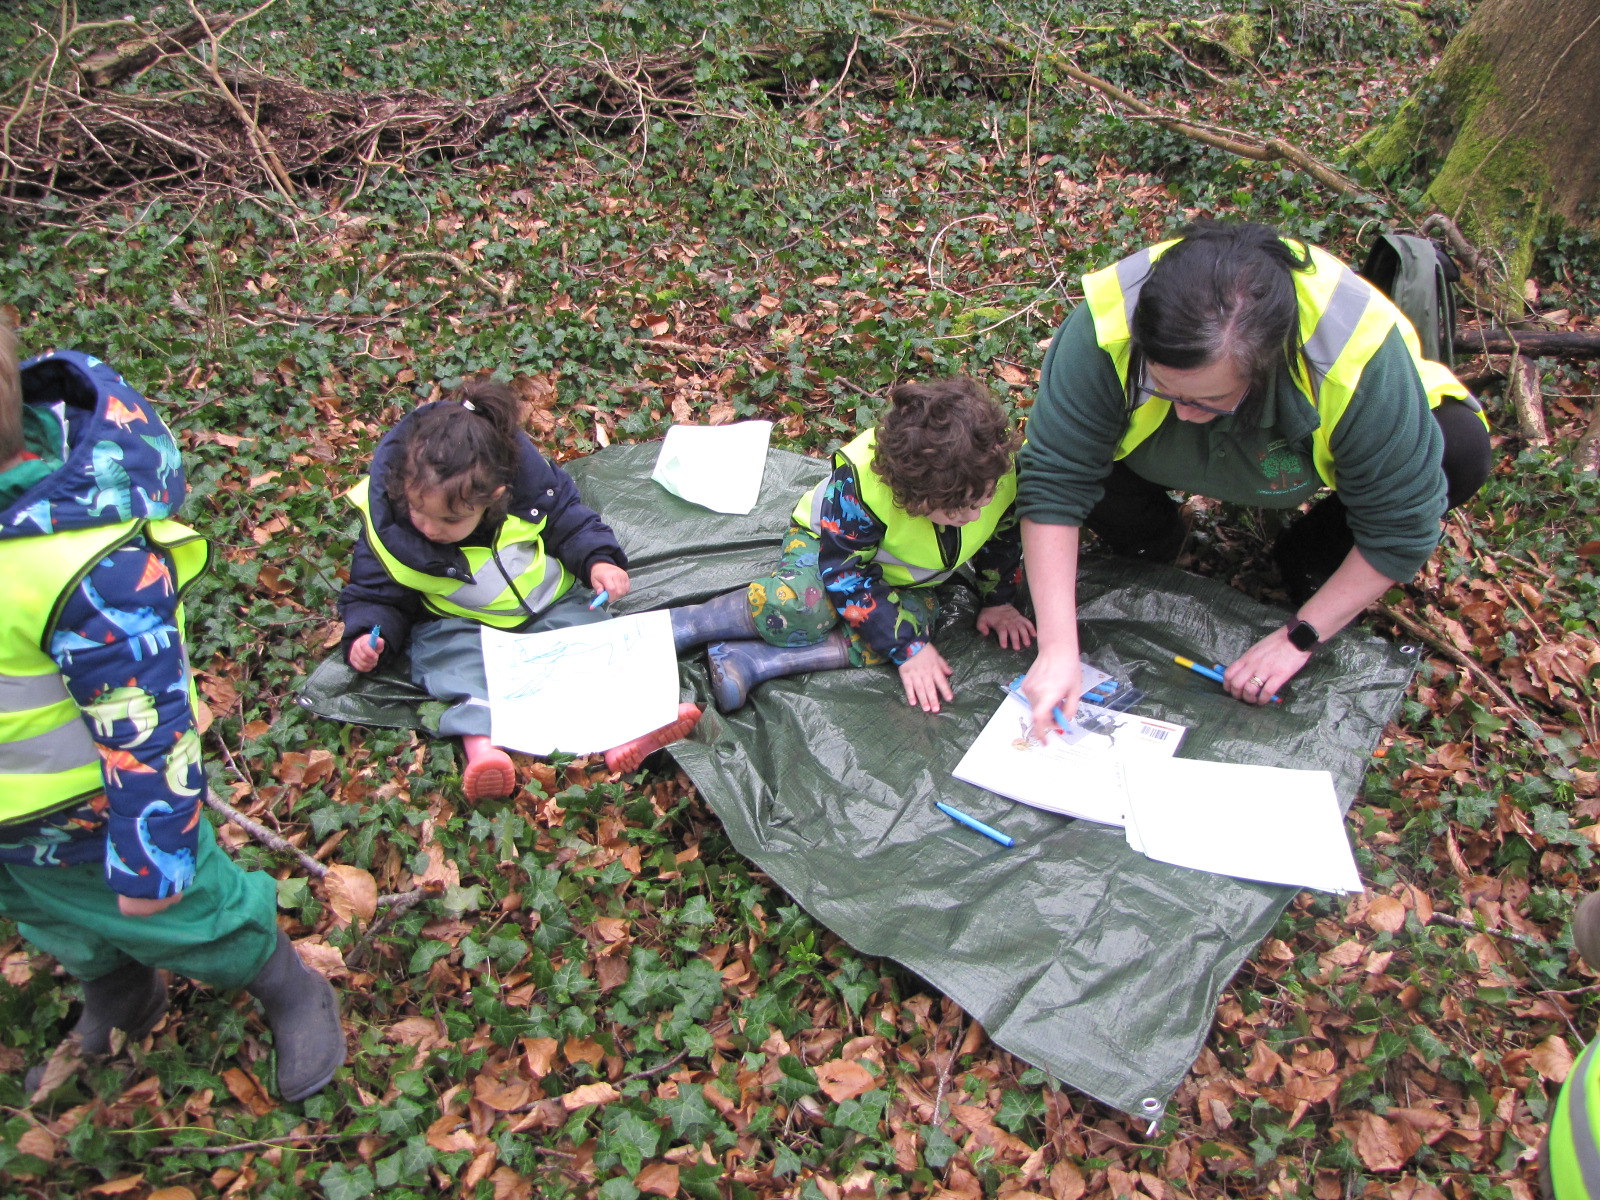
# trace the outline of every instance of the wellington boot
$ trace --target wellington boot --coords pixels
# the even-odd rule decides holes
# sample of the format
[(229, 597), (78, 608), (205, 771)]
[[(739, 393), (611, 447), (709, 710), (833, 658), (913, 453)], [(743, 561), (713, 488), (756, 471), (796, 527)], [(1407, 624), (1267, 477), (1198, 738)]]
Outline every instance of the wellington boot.
[(1588, 894), (1578, 905), (1572, 921), (1572, 940), (1584, 962), (1593, 970), (1600, 970), (1600, 892)]
[(277, 1084), (282, 1099), (289, 1102), (303, 1100), (324, 1088), (344, 1061), (347, 1048), (334, 989), (322, 975), (306, 966), (285, 934), (279, 930), (276, 950), (246, 990), (262, 1003), (268, 1025), (272, 1029), (277, 1059)]
[(744, 705), (752, 688), (761, 682), (778, 677), (807, 672), (839, 669), (850, 665), (848, 637), (836, 628), (821, 643), (806, 647), (777, 647), (758, 640), (716, 643), (708, 649), (708, 663), (714, 698), (719, 711), (730, 714)]
[(626, 774), (636, 769), (650, 753), (689, 736), (702, 714), (701, 709), (692, 702), (680, 703), (677, 719), (667, 725), (631, 740), (606, 752), (604, 758), (608, 771)]
[(72, 1032), (78, 1037), (84, 1053), (90, 1055), (105, 1055), (111, 1053), (110, 1036), (113, 1029), (122, 1029), (130, 1041), (138, 1041), (148, 1034), (168, 1008), (169, 1000), (166, 984), (156, 970), (138, 962), (130, 962), (106, 975), (83, 983), (84, 1010)]
[[(112, 1053), (111, 1034), (114, 1029), (123, 1030), (130, 1042), (142, 1041), (170, 1006), (166, 983), (156, 970), (141, 963), (131, 961), (103, 976), (83, 982), (84, 1008), (70, 1035), (78, 1041), (80, 1053), (86, 1057), (103, 1057)], [(45, 1065), (41, 1063), (27, 1071), (24, 1082), (30, 1095), (37, 1090), (44, 1077)]]
[(493, 748), (469, 763), (463, 775), (462, 785), (465, 798), (472, 802), (508, 796), (516, 790), (516, 774), (513, 762), (505, 752), (497, 748)]
[(675, 647), (679, 653), (708, 642), (727, 640), (742, 640), (756, 637), (756, 628), (748, 598), (748, 588), (742, 588), (698, 605), (687, 606), (670, 610)]

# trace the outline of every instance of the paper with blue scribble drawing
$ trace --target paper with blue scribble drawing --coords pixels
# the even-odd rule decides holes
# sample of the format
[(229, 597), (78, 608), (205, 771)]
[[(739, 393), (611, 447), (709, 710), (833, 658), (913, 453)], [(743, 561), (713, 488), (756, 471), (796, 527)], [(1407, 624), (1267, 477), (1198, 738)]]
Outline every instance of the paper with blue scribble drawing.
[(482, 640), (491, 712), (491, 740), (497, 745), (538, 756), (559, 752), (582, 754), (608, 749), (674, 721), (679, 703), (678, 669), (668, 612), (659, 610), (563, 629), (531, 634), (515, 634), (484, 627)]

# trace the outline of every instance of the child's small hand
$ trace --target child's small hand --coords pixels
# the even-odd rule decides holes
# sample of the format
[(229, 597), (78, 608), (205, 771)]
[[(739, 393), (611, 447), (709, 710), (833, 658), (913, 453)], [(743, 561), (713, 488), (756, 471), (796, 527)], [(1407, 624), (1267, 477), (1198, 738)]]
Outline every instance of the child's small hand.
[(364, 673), (372, 671), (378, 664), (386, 645), (385, 639), (381, 635), (376, 639), (377, 645), (374, 649), (370, 636), (364, 635), (351, 642), (348, 654), (348, 662), (356, 671)]
[(1036, 632), (1033, 622), (1012, 605), (1004, 604), (983, 608), (978, 615), (976, 627), (981, 636), (993, 632), (1002, 648), (1022, 649), (1031, 645)]
[(608, 562), (595, 563), (590, 574), (590, 587), (597, 593), (603, 590), (609, 592), (610, 600), (618, 600), (627, 595), (630, 587), (629, 576), (624, 569)]
[(164, 898), (141, 898), (118, 895), (119, 912), (124, 916), (142, 917), (155, 915), (176, 904), (183, 898), (183, 893), (179, 892)]
[(920, 650), (898, 668), (908, 704), (921, 707), (926, 713), (940, 712), (940, 696), (946, 701), (953, 700), (953, 691), (948, 682), (952, 669), (940, 653), (930, 644), (924, 644)]

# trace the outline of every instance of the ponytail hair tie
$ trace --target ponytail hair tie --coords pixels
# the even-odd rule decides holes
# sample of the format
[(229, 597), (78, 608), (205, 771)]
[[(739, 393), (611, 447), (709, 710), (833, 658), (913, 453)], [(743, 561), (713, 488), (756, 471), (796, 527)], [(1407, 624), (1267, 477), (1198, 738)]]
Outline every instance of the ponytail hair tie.
[(469, 412), (476, 412), (477, 410), (471, 400), (464, 399), (458, 402)]

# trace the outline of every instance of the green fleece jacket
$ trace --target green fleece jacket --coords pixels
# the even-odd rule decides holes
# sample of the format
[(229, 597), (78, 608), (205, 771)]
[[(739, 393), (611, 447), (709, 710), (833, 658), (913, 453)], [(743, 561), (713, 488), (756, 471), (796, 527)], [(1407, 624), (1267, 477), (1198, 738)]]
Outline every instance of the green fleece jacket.
[[(1338, 497), (1345, 503), (1356, 544), (1371, 567), (1393, 580), (1409, 580), (1427, 560), (1438, 542), (1446, 495), (1442, 464), (1443, 438), (1431, 414), (1424, 389), (1399, 332), (1394, 330), (1365, 366), (1351, 401), (1330, 439)], [(1088, 305), (1080, 305), (1059, 329), (1046, 356), (1039, 391), (1021, 454), (1017, 509), (1021, 516), (1045, 524), (1080, 525), (1099, 499), (1127, 421), (1125, 394), (1110, 356), (1099, 346)], [(1284, 370), (1265, 395), (1248, 399), (1240, 414), (1203, 423), (1183, 422), (1172, 414), (1123, 461), (1137, 474), (1163, 486), (1240, 504), (1280, 508), (1297, 507), (1323, 486), (1312, 464), (1312, 435), (1319, 423), (1317, 411)]]

